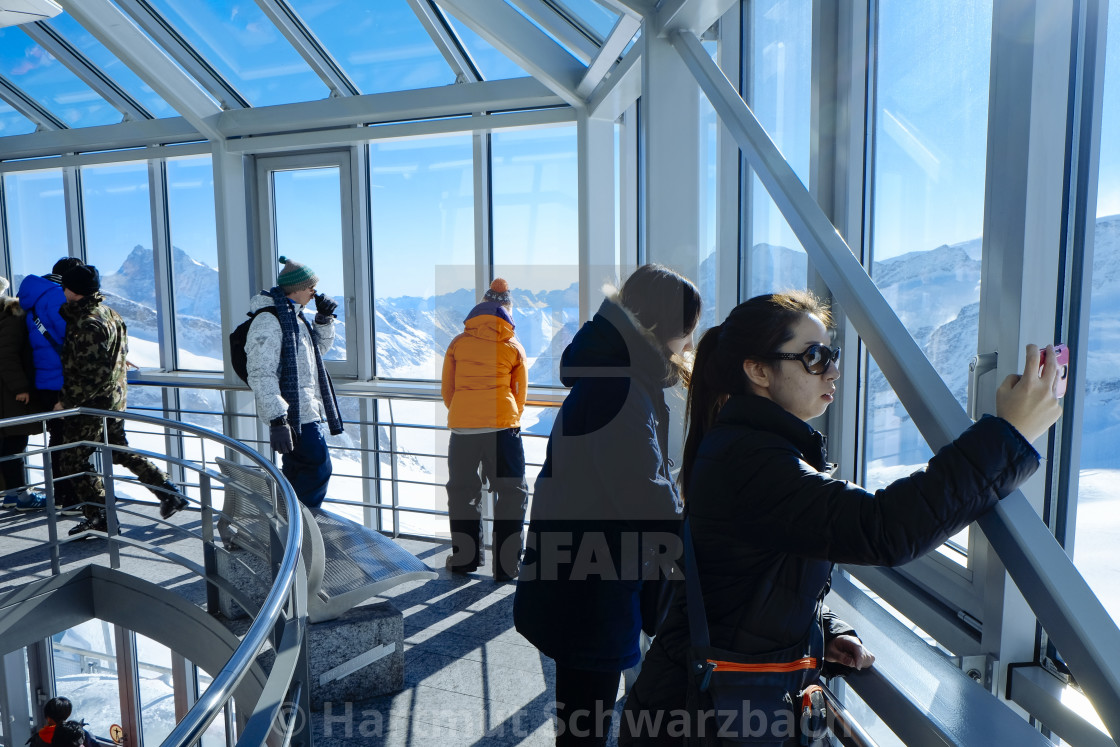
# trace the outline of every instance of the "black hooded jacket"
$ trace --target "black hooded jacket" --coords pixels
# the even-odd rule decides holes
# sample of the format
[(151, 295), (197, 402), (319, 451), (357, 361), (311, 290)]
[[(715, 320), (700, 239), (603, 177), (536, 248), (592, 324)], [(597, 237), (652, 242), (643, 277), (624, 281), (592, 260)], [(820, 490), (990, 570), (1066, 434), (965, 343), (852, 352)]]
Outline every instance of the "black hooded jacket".
[(561, 358), (561, 379), (572, 390), (561, 407), (549, 438), (546, 459), (535, 486), (527, 546), (515, 598), (514, 617), (517, 630), (547, 655), (565, 666), (602, 671), (621, 671), (639, 661), (641, 580), (657, 570), (649, 567), (658, 550), (643, 541), (660, 533), (677, 536), (681, 503), (668, 468), (668, 411), (663, 390), (678, 380), (663, 348), (624, 308), (608, 298), (590, 323), (583, 325)]
[[(893, 566), (907, 563), (929, 552), (1008, 495), (1037, 469), (1040, 456), (1015, 428), (1000, 418), (986, 416), (937, 453), (924, 468), (873, 493), (827, 474), (823, 436), (767, 398), (741, 394), (730, 398), (701, 444), (686, 495), (712, 646), (749, 654), (763, 653), (796, 644), (816, 621), (817, 607), (826, 590), (833, 563)], [(684, 663), (690, 637), (681, 593), (658, 633), (634, 690), (645, 706), (683, 707)], [(825, 619), (826, 640), (845, 631), (833, 620)]]

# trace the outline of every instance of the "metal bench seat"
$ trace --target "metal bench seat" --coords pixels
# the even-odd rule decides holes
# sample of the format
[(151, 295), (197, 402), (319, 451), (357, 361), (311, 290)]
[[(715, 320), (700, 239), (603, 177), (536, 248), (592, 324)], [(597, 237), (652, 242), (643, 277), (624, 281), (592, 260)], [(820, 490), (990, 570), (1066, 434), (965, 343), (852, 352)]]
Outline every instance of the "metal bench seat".
[[(401, 583), (435, 579), (438, 574), (409, 552), (381, 533), (322, 509), (311, 509), (301, 506), (304, 516), (303, 559), (308, 579), (308, 615), (311, 623), (336, 619), (353, 607)], [(268, 524), (270, 520), (287, 521), (284, 508), (275, 504), (272, 490), (264, 471), (216, 457), (220, 472), (227, 477), (223, 515), (218, 524), (218, 530), (227, 549), (242, 548), (265, 560), (269, 559)]]

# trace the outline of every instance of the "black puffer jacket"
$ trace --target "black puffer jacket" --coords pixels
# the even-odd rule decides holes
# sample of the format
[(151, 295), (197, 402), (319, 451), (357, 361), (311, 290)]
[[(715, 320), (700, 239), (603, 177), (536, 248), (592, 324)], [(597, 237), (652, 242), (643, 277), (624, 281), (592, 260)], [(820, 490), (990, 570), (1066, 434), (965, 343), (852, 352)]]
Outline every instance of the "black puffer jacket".
[(668, 413), (663, 390), (677, 381), (664, 348), (621, 306), (608, 298), (590, 323), (583, 325), (561, 358), (561, 379), (572, 390), (561, 407), (549, 439), (546, 459), (535, 486), (525, 555), (516, 591), (514, 618), (517, 630), (540, 650), (564, 666), (600, 671), (621, 671), (638, 662), (643, 578), (651, 578), (650, 557), (659, 550), (647, 541), (659, 534), (677, 535), (681, 504), (668, 469)]
[[(767, 398), (748, 395), (732, 397), (720, 412), (717, 423), (702, 442), (686, 494), (712, 645), (742, 653), (761, 653), (796, 644), (815, 621), (818, 602), (825, 592), (833, 562), (891, 566), (907, 563), (932, 550), (1006, 496), (1036, 470), (1040, 456), (1006, 420), (986, 416), (937, 453), (926, 467), (872, 494), (857, 485), (827, 475), (823, 436)], [(689, 636), (681, 593), (660, 630), (634, 690), (647, 707), (672, 701), (666, 687), (683, 687), (683, 664)], [(826, 639), (845, 631), (836, 627), (826, 631)], [(683, 690), (675, 707), (683, 707)]]

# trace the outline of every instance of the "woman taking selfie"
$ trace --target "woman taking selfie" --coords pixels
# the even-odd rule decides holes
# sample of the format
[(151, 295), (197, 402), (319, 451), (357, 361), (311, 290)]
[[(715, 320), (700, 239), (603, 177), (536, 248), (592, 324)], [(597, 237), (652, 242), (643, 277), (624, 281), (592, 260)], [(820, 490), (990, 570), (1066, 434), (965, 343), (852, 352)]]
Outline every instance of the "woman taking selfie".
[[(1007, 377), (997, 392), (996, 417), (986, 416), (938, 452), (924, 468), (873, 493), (829, 474), (823, 437), (806, 422), (825, 413), (835, 394), (840, 348), (831, 347), (829, 310), (808, 292), (757, 296), (735, 308), (724, 323), (707, 331), (697, 347), (689, 394), (688, 425), (681, 476), (711, 647), (765, 660), (796, 652), (790, 659), (805, 662), (791, 696), (818, 679), (824, 662), (858, 669), (875, 660), (849, 628), (822, 609), (834, 563), (894, 566), (909, 562), (934, 549), (1014, 490), (1036, 470), (1040, 457), (1030, 444), (1056, 421), (1062, 410), (1051, 388), (1058, 370), (1051, 349), (1041, 370), (1039, 349), (1027, 346), (1025, 375)], [(712, 695), (689, 682), (691, 636), (684, 592), (678, 592), (626, 703), (620, 743), (680, 744), (683, 736), (696, 738), (701, 714), (712, 707)], [(751, 724), (753, 743), (781, 745), (793, 736), (775, 725), (761, 733)], [(746, 735), (715, 734), (711, 719), (705, 742)]]

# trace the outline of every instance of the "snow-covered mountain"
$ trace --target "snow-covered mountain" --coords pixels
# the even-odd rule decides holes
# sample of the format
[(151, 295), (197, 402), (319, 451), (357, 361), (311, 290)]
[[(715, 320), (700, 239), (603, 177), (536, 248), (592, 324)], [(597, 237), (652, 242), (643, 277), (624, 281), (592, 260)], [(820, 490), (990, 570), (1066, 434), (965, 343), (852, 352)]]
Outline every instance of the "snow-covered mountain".
[[(905, 254), (873, 264), (872, 277), (959, 401), (965, 403), (968, 362), (976, 352), (980, 274), (980, 238), (968, 242)], [(1097, 222), (1089, 329), (1089, 357), (1081, 460), (1084, 468), (1120, 468), (1120, 453), (1109, 445), (1120, 442), (1120, 216), (1110, 216)], [(404, 378), (439, 379), (443, 351), (462, 328), (462, 320), (477, 301), (472, 290), (462, 289), (437, 296), (379, 298), (374, 302), (378, 375)], [(578, 287), (574, 284), (562, 290), (536, 291), (513, 289), (517, 334), (530, 360), (530, 382), (558, 386), (558, 358), (578, 328)], [(218, 272), (177, 248), (172, 251), (180, 348), (202, 356), (221, 358), (221, 331), (218, 322)], [(134, 338), (157, 341), (154, 275), (151, 250), (137, 245), (118, 270), (102, 279), (110, 304), (123, 315)], [(924, 463), (928, 453), (880, 372), (873, 368), (867, 384), (874, 438), (884, 446), (880, 452), (902, 463)], [(805, 277), (806, 257), (803, 252), (761, 243), (750, 250), (754, 290), (776, 290), (799, 286)], [(700, 282), (710, 286), (715, 272), (714, 254), (700, 266)], [(334, 356), (345, 350), (345, 323), (340, 325)], [(538, 425), (546, 433), (549, 423), (544, 419)]]

